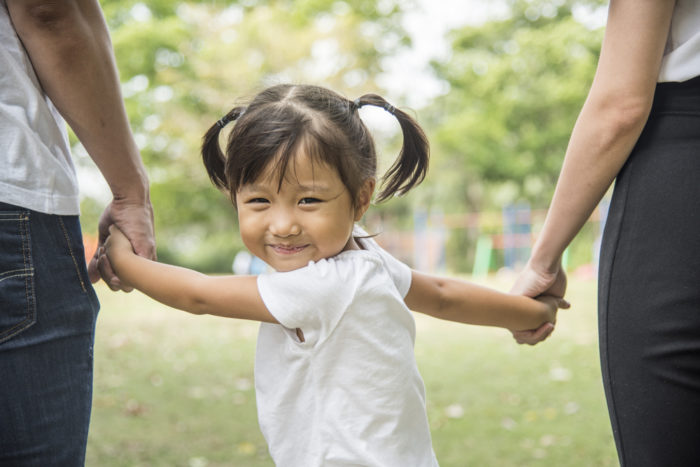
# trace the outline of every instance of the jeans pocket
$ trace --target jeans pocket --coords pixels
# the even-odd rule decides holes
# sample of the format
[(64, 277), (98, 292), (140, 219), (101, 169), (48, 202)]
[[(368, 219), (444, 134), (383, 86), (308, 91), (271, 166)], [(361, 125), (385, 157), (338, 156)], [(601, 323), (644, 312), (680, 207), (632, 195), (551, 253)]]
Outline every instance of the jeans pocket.
[(34, 289), (34, 271), (31, 251), (30, 232), (30, 211), (0, 211), (0, 343), (8, 340), (33, 325), (36, 321), (36, 305)]

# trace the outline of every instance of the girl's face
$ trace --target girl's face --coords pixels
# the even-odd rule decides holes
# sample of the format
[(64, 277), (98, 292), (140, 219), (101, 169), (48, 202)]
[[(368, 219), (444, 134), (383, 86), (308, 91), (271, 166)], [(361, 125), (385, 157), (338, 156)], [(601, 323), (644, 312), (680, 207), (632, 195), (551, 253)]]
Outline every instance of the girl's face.
[(345, 250), (358, 248), (352, 236), (354, 222), (360, 219), (368, 207), (374, 187), (374, 180), (368, 180), (360, 191), (358, 207), (354, 205), (352, 197), (333, 167), (317, 161), (312, 162), (311, 158), (300, 153), (289, 163), (280, 189), (274, 167), (269, 167), (254, 183), (243, 185), (236, 194), (236, 200), (241, 238), (250, 252), (278, 271), (290, 271), (306, 266), (309, 262), (331, 257)]

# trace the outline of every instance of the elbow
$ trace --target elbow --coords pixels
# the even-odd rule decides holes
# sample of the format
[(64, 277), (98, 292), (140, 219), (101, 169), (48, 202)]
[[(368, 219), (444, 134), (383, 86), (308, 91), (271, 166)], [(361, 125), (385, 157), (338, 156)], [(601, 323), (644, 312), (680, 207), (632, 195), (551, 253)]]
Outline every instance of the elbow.
[(623, 99), (612, 108), (610, 112), (610, 121), (613, 131), (621, 135), (634, 134), (640, 133), (648, 118), (651, 107), (651, 100), (643, 98)]
[(75, 18), (79, 17), (80, 13), (78, 7), (74, 1), (62, 1), (56, 2), (34, 1), (24, 1), (18, 6), (11, 10), (12, 19), (16, 29), (20, 34), (22, 31), (37, 30), (46, 33), (59, 33), (74, 25)]
[(207, 302), (206, 297), (202, 296), (195, 291), (186, 301), (184, 305), (180, 308), (194, 315), (205, 315), (210, 314), (210, 309), (208, 301)]
[(637, 138), (646, 123), (650, 112), (653, 96), (618, 93), (611, 94), (599, 97), (593, 105), (592, 114), (598, 116), (600, 122), (603, 126), (603, 138), (611, 143), (628, 137)]
[(178, 308), (195, 315), (204, 315), (213, 314), (211, 298), (207, 293), (207, 282), (210, 278), (203, 274), (198, 273), (182, 290), (183, 294), (181, 297), (183, 301)]
[(428, 314), (438, 318), (446, 319), (447, 312), (450, 308), (449, 293), (448, 289), (449, 287), (449, 282), (442, 278), (437, 278), (433, 285), (432, 298), (433, 296), (432, 305), (432, 312)]
[(87, 7), (79, 4), (74, 0), (67, 0), (50, 2), (44, 1), (29, 0), (20, 3), (9, 10), (12, 21), (18, 36), (26, 44), (51, 46), (53, 50), (64, 51), (67, 57), (75, 54), (76, 47), (84, 47), (87, 41), (101, 40), (100, 35), (96, 34), (96, 24), (103, 22), (99, 8)]

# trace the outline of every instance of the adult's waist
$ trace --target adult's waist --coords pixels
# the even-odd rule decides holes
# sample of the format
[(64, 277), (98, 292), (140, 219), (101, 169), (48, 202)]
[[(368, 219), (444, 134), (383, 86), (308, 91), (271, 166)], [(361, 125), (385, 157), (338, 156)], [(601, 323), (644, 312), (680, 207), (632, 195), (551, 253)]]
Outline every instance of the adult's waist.
[(652, 112), (671, 112), (700, 114), (700, 75), (689, 80), (681, 82), (662, 82), (657, 84), (652, 108)]

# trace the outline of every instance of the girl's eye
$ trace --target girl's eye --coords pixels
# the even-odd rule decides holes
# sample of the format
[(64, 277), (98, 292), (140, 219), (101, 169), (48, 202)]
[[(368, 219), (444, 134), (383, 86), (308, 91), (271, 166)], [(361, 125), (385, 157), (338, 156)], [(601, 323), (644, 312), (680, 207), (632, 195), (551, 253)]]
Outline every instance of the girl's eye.
[(246, 204), (252, 204), (269, 203), (269, 201), (267, 199), (263, 198), (252, 198), (248, 200), (247, 199)]
[(302, 198), (299, 203), (299, 204), (303, 205), (307, 205), (311, 204), (320, 203), (321, 201), (320, 199), (309, 197), (305, 197), (307, 198)]

